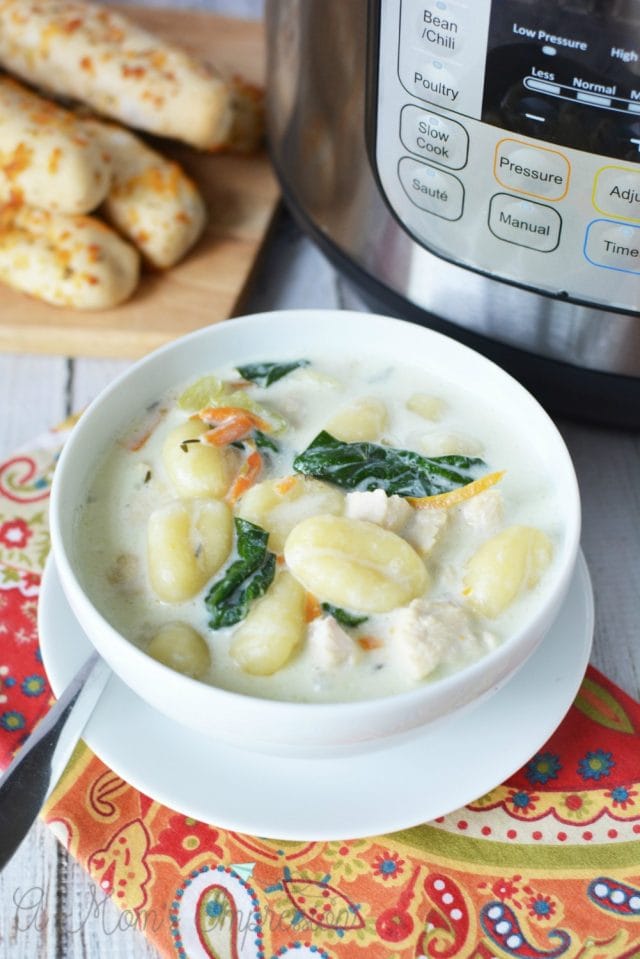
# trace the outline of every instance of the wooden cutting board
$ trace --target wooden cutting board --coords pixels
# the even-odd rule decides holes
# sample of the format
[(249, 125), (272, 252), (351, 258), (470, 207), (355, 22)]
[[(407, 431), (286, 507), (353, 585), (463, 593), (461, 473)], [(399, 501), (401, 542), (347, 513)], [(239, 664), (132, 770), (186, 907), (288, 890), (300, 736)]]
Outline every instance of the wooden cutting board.
[[(231, 316), (247, 280), (280, 197), (274, 175), (265, 151), (250, 157), (199, 154), (191, 149), (162, 144), (162, 151), (175, 157), (187, 170), (201, 189), (209, 212), (209, 223), (203, 238), (182, 263), (165, 272), (146, 273), (132, 299), (116, 309), (97, 312), (76, 311), (50, 306), (0, 285), (0, 351), (108, 357), (135, 358), (184, 333)], [(264, 85), (265, 55), (263, 26), (256, 22), (229, 19), (202, 12), (126, 7), (127, 14), (147, 28), (180, 44), (208, 59), (225, 75), (238, 75), (253, 83)]]

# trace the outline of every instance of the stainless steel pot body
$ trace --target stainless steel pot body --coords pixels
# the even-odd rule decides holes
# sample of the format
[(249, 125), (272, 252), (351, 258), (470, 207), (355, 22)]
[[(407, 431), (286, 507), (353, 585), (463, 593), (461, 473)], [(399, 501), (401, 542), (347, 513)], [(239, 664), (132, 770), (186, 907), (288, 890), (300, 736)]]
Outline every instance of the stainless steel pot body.
[[(458, 227), (465, 239), (465, 264), (457, 263), (455, 238), (447, 251), (438, 250), (438, 224), (427, 239), (405, 221), (381, 183), (380, 161), (386, 150), (380, 122), (381, 80), (380, 3), (366, 0), (267, 0), (268, 58), (268, 122), (272, 156), (290, 205), (320, 242), (361, 277), (392, 292), (413, 309), (494, 341), (580, 369), (640, 379), (640, 273), (630, 278), (613, 269), (601, 269), (597, 276), (597, 291), (589, 303), (559, 287), (544, 285), (550, 260), (538, 251), (539, 281), (517, 281), (501, 265), (522, 254), (514, 244), (505, 243), (500, 268), (490, 269), (474, 260), (488, 244), (484, 224), (473, 220)], [(464, 171), (436, 170), (439, 180), (464, 182), (468, 193), (482, 159), (476, 149), (475, 160)], [(523, 208), (544, 207), (558, 215), (552, 203), (534, 202), (507, 184), (494, 186), (494, 192), (518, 200)], [(574, 189), (573, 209), (563, 211), (565, 233), (580, 213), (581, 194)], [(626, 285), (627, 308), (610, 308), (622, 279)], [(420, 112), (425, 102), (404, 91), (406, 103)], [(463, 126), (440, 109), (441, 122)], [(575, 166), (583, 153), (567, 150), (555, 152), (572, 156)], [(634, 172), (636, 164), (611, 161)], [(636, 227), (624, 224), (627, 234), (634, 236)], [(441, 219), (440, 230), (455, 229)], [(426, 2), (423, 9), (445, 5)], [(597, 211), (589, 210), (586, 217), (598, 218)], [(475, 129), (488, 129), (487, 123), (476, 124)], [(385, 5), (400, 8), (400, 0)], [(416, 170), (422, 165), (414, 156)], [(501, 143), (510, 138), (504, 131)]]

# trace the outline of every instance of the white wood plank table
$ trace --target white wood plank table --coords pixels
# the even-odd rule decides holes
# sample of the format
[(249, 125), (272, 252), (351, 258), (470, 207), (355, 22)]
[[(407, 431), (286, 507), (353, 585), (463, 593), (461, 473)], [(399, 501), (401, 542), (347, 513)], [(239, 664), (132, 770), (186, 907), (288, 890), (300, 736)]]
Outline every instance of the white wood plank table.
[[(137, 959), (158, 957), (139, 932), (126, 927), (115, 907), (100, 893), (81, 867), (67, 855), (44, 825), (38, 822), (10, 864), (0, 875), (0, 959)], [(36, 437), (70, 413), (83, 408), (105, 386), (129, 364), (124, 361), (0, 354), (0, 457)], [(262, 16), (264, 0), (135, 0), (134, 5), (168, 6), (209, 10), (224, 15), (248, 18)], [(118, 0), (122, 4), (132, 0)]]
[[(596, 637), (592, 662), (635, 698), (640, 694), (640, 435), (561, 421), (559, 425), (574, 458), (580, 483), (584, 509), (583, 547), (592, 576), (596, 600)], [(42, 824), (38, 823), (0, 878), (0, 959), (86, 959), (99, 956), (105, 959), (149, 959), (156, 954), (139, 933), (123, 924), (117, 911)], [(83, 407), (128, 364), (122, 361), (0, 354), (0, 457), (35, 437), (68, 414)], [(272, 278), (249, 303), (253, 310), (304, 306), (365, 308), (354, 292), (340, 279), (322, 255), (284, 218), (273, 237), (265, 276)], [(262, 0), (206, 0), (178, 3), (174, 5), (206, 7), (224, 13), (259, 14)]]
[[(640, 691), (640, 436), (573, 423), (559, 422), (577, 467), (584, 507), (583, 547), (592, 576), (596, 600), (596, 637), (592, 662), (635, 698)], [(0, 959), (68, 959), (83, 959), (98, 956), (108, 959), (140, 959), (157, 955), (138, 932), (121, 926), (117, 911), (42, 824), (38, 823), (0, 878)], [(118, 361), (0, 355), (0, 398), (3, 414), (0, 424), (0, 456), (33, 437), (70, 412), (82, 408), (128, 364)], [(262, 287), (259, 298), (254, 296), (251, 308), (361, 306), (354, 291), (347, 287), (320, 253), (285, 220), (274, 238), (270, 258), (287, 268), (267, 271), (278, 278), (272, 289)]]
[[(138, 932), (121, 923), (119, 912), (58, 843), (45, 825), (38, 821), (8, 867), (0, 875), (0, 959), (113, 959), (146, 959), (157, 954)], [(125, 361), (0, 354), (0, 458), (44, 431), (71, 412), (81, 409), (129, 364)], [(320, 253), (294, 231), (280, 240), (279, 258), (288, 263), (288, 281), (271, 293), (263, 289), (255, 310), (294, 306), (338, 307), (338, 279)]]

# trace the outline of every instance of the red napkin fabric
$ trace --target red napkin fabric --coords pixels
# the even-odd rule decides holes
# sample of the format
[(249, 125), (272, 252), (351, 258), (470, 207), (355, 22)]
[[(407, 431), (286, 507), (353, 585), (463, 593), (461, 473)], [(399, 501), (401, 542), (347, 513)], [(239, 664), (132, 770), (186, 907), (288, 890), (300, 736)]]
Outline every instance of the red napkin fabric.
[[(466, 807), (436, 821), (390, 835), (333, 842), (282, 842), (243, 835), (193, 820), (140, 793), (80, 744), (43, 814), (57, 836), (138, 929), (169, 959), (263, 959), (282, 955), (295, 959), (379, 959), (491, 959), (510, 956), (531, 959), (640, 959), (640, 705), (591, 667), (574, 703), (558, 731), (513, 777)], [(39, 654), (36, 621), (40, 576), (48, 550), (47, 497), (63, 434), (56, 431), (0, 463), (0, 766), (6, 765), (46, 709), (52, 698)], [(387, 781), (381, 770), (380, 786), (396, 799), (404, 784)], [(329, 802), (340, 802), (339, 781)]]

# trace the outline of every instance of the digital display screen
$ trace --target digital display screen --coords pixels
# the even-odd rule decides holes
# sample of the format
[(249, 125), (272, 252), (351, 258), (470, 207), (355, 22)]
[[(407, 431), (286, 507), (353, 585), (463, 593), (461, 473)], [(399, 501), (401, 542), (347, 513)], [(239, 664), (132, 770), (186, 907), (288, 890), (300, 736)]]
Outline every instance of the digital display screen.
[(508, 130), (591, 153), (640, 162), (640, 0), (494, 0), (491, 9), (482, 114), (483, 121)]

